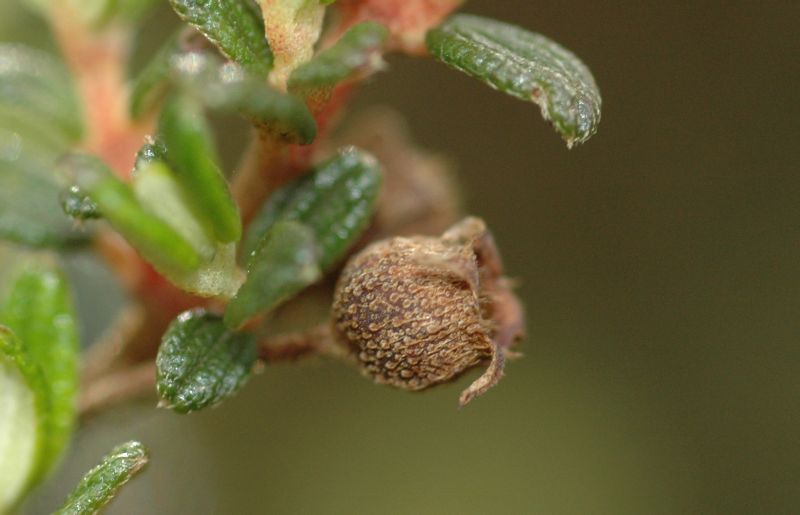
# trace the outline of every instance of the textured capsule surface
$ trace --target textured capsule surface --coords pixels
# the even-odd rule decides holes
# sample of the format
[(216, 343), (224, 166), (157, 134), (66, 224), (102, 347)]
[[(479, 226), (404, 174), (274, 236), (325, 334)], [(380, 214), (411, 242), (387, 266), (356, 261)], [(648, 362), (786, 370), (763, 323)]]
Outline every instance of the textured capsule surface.
[[(486, 262), (484, 249), (488, 244), (491, 257), (497, 254), (483, 224), (479, 219), (468, 218), (447, 231), (443, 237), (399, 237), (374, 243), (352, 258), (343, 271), (337, 287), (333, 309), (333, 317), (338, 337), (348, 345), (365, 372), (378, 382), (410, 390), (419, 390), (451, 379), (483, 361), (492, 360), (488, 371), (472, 385), (480, 391), (464, 392), (462, 404), (491, 387), (501, 376), (505, 344), (501, 345), (494, 337), (499, 334), (493, 299), (507, 296), (499, 274), (501, 270), (499, 262)], [(520, 331), (514, 330), (513, 340)]]

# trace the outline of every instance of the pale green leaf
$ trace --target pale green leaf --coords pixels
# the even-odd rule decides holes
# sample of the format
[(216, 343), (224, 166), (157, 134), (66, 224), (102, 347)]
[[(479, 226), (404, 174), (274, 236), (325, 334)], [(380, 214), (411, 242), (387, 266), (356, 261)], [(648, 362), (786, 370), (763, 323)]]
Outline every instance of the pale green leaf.
[(27, 259), (26, 263), (13, 279), (0, 313), (0, 322), (12, 329), (21, 342), (33, 363), (40, 369), (44, 379), (45, 393), (48, 399), (48, 410), (42, 421), (44, 434), (43, 449), (34, 474), (34, 479), (44, 477), (59, 459), (71, 437), (76, 418), (76, 398), (78, 387), (78, 365), (79, 343), (76, 316), (66, 279), (56, 265), (48, 259)]
[(47, 411), (47, 399), (41, 370), (33, 364), (27, 353), (10, 329), (0, 325), (0, 457), (0, 513), (5, 513), (13, 508), (30, 486), (43, 450), (43, 444), (45, 440), (43, 420)]
[(80, 154), (72, 154), (63, 158), (58, 169), (68, 184), (78, 186), (96, 204), (99, 214), (106, 220), (142, 254), (142, 256), (168, 277), (174, 274), (195, 271), (201, 265), (201, 257), (190, 243), (165, 222), (142, 207), (129, 186), (121, 181), (99, 160), (91, 156)]

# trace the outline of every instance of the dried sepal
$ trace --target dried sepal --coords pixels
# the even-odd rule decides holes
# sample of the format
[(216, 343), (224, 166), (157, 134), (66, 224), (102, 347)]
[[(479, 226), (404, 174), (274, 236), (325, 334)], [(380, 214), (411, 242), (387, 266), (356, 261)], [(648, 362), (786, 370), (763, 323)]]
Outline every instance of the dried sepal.
[(407, 390), (421, 390), (453, 379), (482, 362), (490, 361), (488, 369), (461, 394), (460, 401), (462, 406), (495, 385), (503, 375), (504, 361), (509, 348), (523, 333), (522, 310), (506, 279), (502, 277), (502, 264), (494, 242), (483, 221), (470, 216), (453, 226), (440, 237), (398, 237), (374, 243), (353, 258), (344, 269), (336, 289), (333, 308), (333, 320), (338, 337), (352, 350), (365, 373), (371, 375), (377, 383), (388, 384)]

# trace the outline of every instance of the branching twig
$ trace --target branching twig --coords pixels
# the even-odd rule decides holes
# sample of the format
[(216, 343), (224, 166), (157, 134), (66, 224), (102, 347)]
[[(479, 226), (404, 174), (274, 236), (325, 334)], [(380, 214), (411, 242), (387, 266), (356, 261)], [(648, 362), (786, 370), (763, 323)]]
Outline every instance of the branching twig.
[(146, 396), (155, 393), (155, 361), (149, 361), (129, 368), (112, 372), (94, 379), (82, 387), (78, 407), (79, 417), (84, 418), (106, 407), (126, 401)]

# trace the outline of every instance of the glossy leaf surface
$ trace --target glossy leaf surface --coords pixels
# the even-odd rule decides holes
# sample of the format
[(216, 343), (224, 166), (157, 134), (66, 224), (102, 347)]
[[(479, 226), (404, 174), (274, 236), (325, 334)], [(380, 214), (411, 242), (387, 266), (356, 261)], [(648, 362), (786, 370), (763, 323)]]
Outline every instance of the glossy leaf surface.
[(574, 54), (552, 40), (514, 25), (474, 15), (459, 14), (451, 17), (439, 27), (428, 32), (426, 41), (429, 52), (435, 57), (448, 65), (483, 81), (492, 87), (523, 100), (533, 102), (540, 106), (544, 118), (549, 121), (570, 146), (584, 142), (594, 134), (600, 121), (601, 96), (591, 72)]
[(229, 331), (219, 316), (200, 310), (193, 310), (181, 314), (170, 326), (163, 336), (157, 359), (157, 387), (164, 404), (178, 413), (188, 413), (212, 406), (233, 395), (241, 388), (249, 377), (257, 357), (257, 348), (251, 335)]
[(63, 507), (56, 511), (54, 515), (90, 515), (98, 513), (103, 507), (111, 501), (119, 489), (139, 472), (148, 462), (148, 452), (140, 442), (131, 441), (114, 448), (98, 465), (86, 474), (78, 485), (68, 497)]
[(265, 76), (271, 68), (273, 57), (265, 37), (263, 25), (256, 13), (245, 4), (246, 0), (170, 0), (171, 5), (180, 17), (202, 33), (219, 48), (225, 56), (257, 75)]
[(227, 307), (225, 314), (225, 322), (229, 327), (238, 328), (258, 314), (269, 311), (321, 278), (322, 274), (319, 264), (319, 252), (315, 235), (311, 229), (294, 221), (279, 221), (272, 226), (250, 257), (247, 267), (247, 279)]
[(380, 188), (382, 176), (378, 163), (372, 156), (353, 148), (348, 148), (316, 166), (312, 172), (285, 186), (273, 194), (250, 225), (245, 241), (244, 251), (247, 256), (256, 249), (260, 241), (276, 222), (290, 220), (301, 222), (311, 228), (320, 249), (320, 267), (326, 271), (339, 260), (368, 225)]

